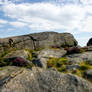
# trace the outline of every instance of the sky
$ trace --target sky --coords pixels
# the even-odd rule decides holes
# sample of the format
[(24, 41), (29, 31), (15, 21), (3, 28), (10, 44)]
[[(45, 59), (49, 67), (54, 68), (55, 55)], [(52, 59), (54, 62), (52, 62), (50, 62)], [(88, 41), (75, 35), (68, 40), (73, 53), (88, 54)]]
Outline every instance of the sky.
[(76, 39), (81, 46), (85, 46), (88, 41), (92, 36), (92, 0), (0, 0), (0, 38), (2, 38), (21, 35), (32, 33), (49, 31), (53, 31), (61, 33), (66, 32), (73, 34)]

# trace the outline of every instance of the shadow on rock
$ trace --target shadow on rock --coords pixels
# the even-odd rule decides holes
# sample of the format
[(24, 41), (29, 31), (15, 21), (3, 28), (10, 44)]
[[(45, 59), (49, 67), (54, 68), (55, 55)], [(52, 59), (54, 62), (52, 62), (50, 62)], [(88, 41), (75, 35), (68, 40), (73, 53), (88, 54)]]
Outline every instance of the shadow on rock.
[(40, 60), (41, 59), (34, 59), (32, 62), (33, 64), (37, 66), (42, 68), (43, 66)]

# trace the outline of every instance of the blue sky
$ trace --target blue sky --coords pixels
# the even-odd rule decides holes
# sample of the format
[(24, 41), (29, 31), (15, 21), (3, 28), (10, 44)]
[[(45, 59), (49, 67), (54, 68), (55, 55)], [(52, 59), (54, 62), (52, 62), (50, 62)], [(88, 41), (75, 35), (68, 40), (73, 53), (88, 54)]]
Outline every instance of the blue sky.
[(85, 46), (87, 42), (92, 36), (92, 0), (0, 0), (0, 38), (3, 38), (13, 36), (21, 35), (38, 32), (53, 31), (61, 33), (65, 32), (72, 33), (79, 43), (79, 45), (84, 46)]

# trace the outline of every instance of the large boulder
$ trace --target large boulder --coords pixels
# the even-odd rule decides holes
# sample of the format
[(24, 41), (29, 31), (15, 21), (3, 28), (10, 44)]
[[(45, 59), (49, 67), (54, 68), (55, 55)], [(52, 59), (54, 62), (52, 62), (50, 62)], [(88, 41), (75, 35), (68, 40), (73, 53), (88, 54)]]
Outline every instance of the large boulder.
[(75, 46), (77, 45), (77, 41), (75, 39), (72, 34), (68, 33), (63, 33), (49, 32), (41, 32), (43, 33), (38, 33), (32, 34), (21, 36), (14, 37), (2, 39), (0, 39), (0, 52), (3, 51), (8, 50), (10, 48), (24, 49), (27, 48), (33, 49), (38, 48), (43, 48), (55, 46), (60, 47), (64, 47), (68, 46), (70, 47)]
[[(27, 69), (21, 69), (16, 72), (13, 70), (15, 72), (13, 72), (7, 76), (4, 77), (6, 78), (0, 79), (0, 92), (92, 92), (92, 84), (89, 82), (79, 77), (69, 74), (62, 74), (58, 72), (57, 71), (52, 69), (44, 71), (43, 71), (38, 68), (34, 68), (32, 71)], [(16, 66), (15, 70), (17, 68)]]
[(40, 47), (44, 47), (55, 46), (61, 47), (59, 46), (71, 46), (69, 47), (74, 46), (78, 45), (77, 44), (77, 41), (75, 39), (72, 34), (68, 33), (63, 33), (49, 32), (41, 32), (43, 33), (38, 33), (30, 35), (37, 41), (38, 41), (39, 44), (36, 44)]
[(44, 49), (38, 53), (38, 59), (41, 63), (44, 69), (48, 68), (47, 67), (47, 61), (50, 59), (48, 58), (54, 57), (55, 58), (59, 58), (63, 56), (67, 53), (66, 50), (62, 49)]
[(92, 46), (92, 38), (90, 38), (87, 44), (87, 46)]

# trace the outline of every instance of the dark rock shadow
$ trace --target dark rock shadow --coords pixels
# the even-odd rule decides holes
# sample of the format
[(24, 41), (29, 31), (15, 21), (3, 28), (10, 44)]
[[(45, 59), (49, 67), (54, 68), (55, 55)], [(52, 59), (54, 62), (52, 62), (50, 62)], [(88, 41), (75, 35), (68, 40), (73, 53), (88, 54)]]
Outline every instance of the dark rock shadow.
[(43, 66), (40, 60), (41, 59), (36, 59), (32, 60), (32, 63), (37, 66), (42, 68)]

